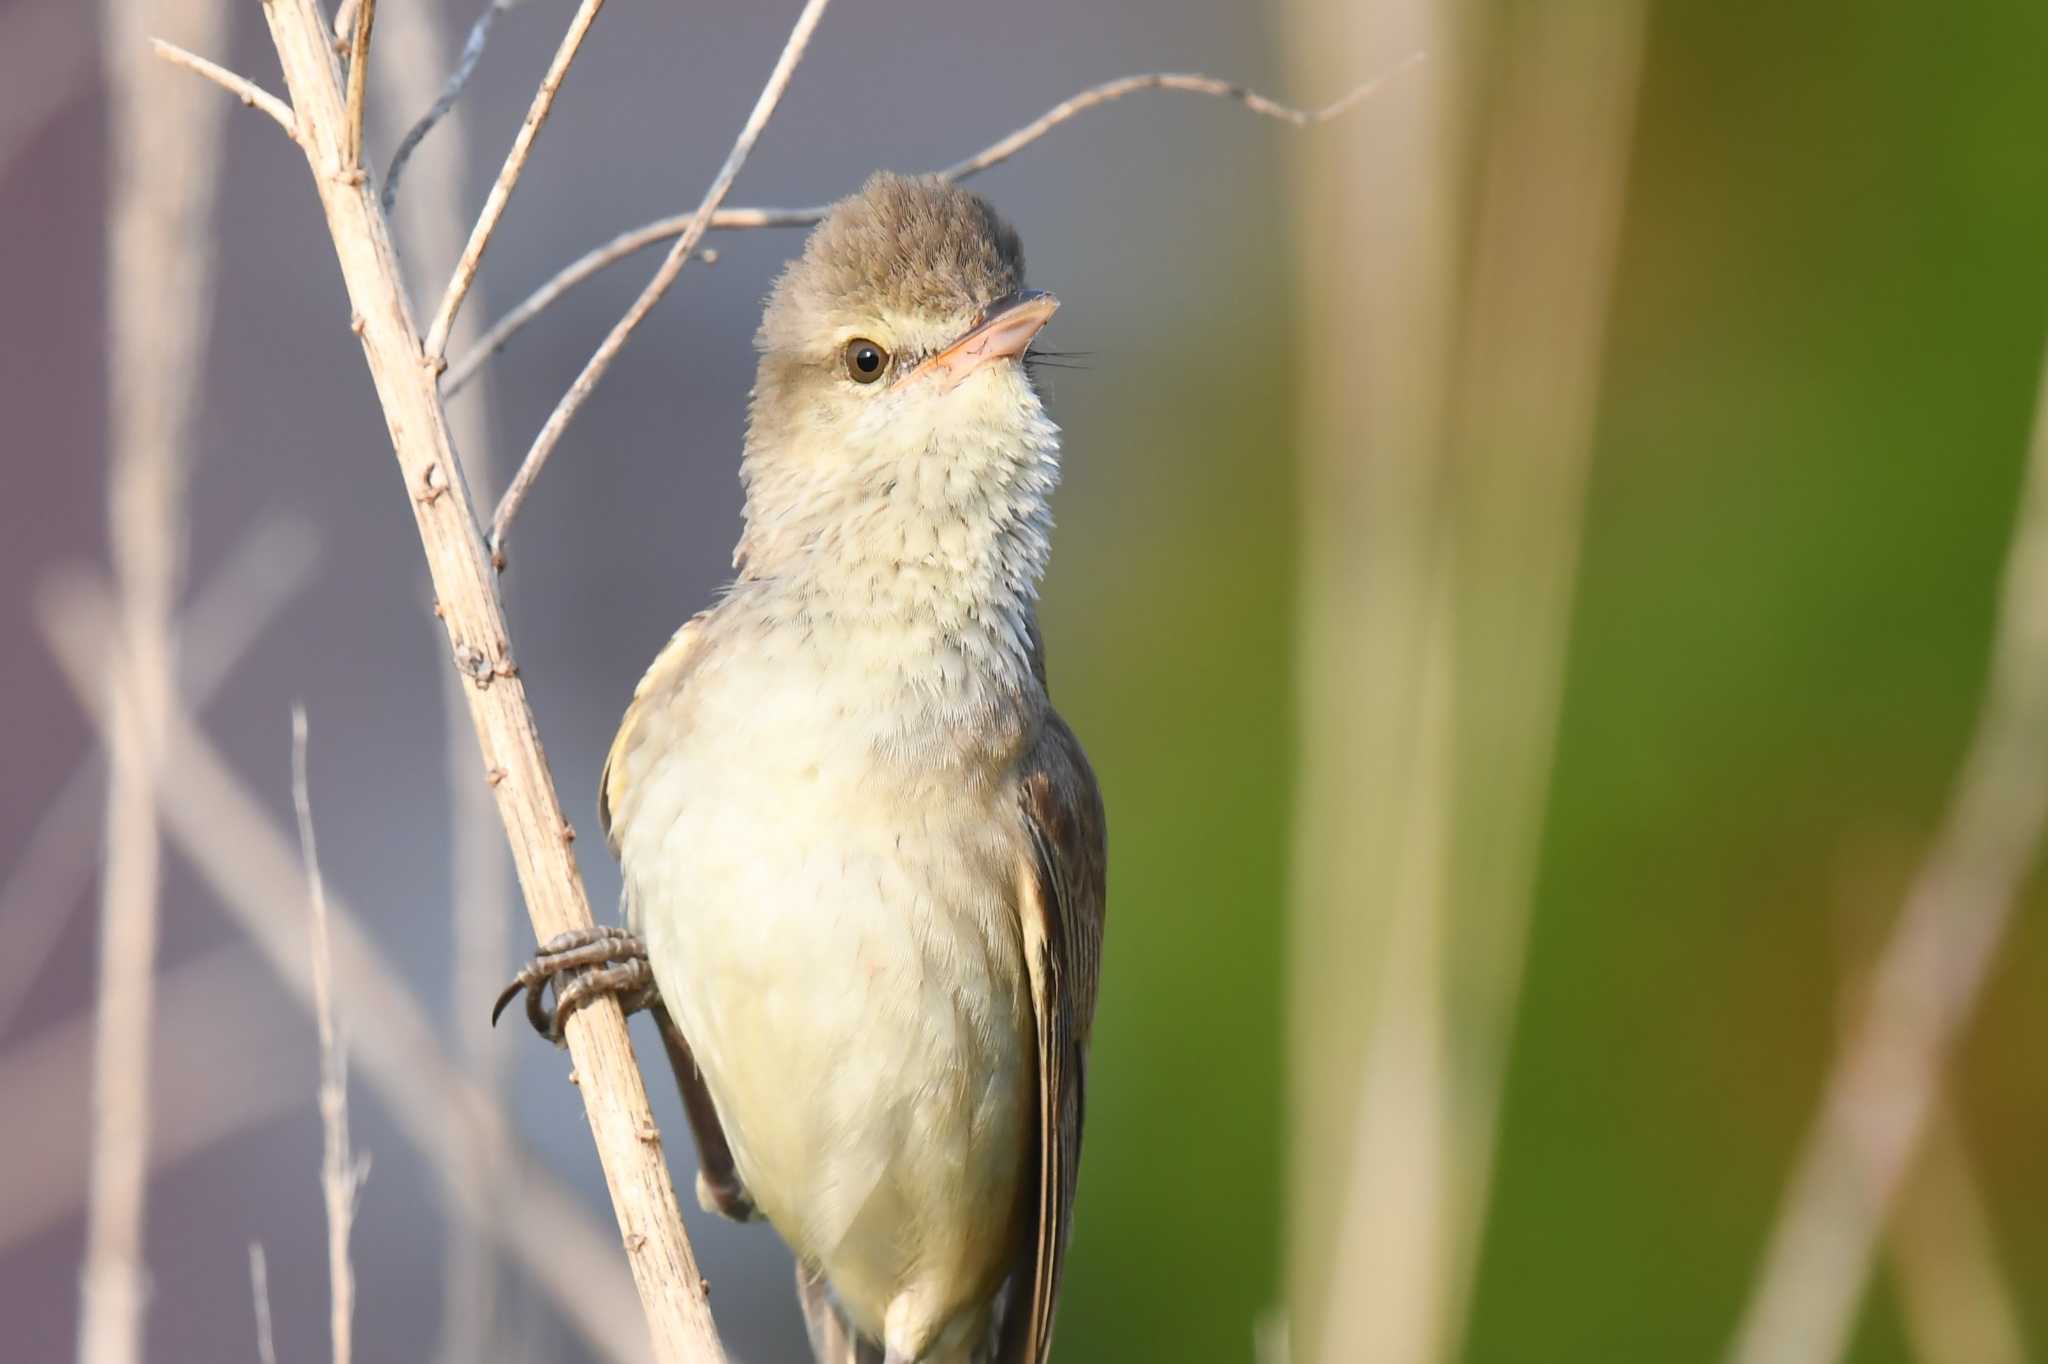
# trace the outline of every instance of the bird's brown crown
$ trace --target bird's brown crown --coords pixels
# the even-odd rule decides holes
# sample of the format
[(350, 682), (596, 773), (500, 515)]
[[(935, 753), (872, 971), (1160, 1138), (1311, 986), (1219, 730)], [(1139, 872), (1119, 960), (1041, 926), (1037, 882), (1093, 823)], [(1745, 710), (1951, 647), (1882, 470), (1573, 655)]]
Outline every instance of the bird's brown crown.
[(808, 239), (803, 254), (781, 274), (770, 297), (756, 343), (764, 350), (802, 350), (848, 320), (891, 313), (935, 318), (973, 314), (1023, 286), (1024, 260), (1018, 237), (981, 195), (933, 177), (907, 177), (879, 171), (855, 194), (837, 203)]

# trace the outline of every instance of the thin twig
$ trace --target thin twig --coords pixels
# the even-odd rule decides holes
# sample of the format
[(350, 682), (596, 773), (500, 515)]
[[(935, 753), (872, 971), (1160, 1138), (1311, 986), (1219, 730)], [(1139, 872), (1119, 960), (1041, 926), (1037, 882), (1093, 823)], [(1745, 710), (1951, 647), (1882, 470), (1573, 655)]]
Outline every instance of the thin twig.
[(1728, 1357), (1737, 1364), (1825, 1364), (1842, 1357), (1868, 1275), (1874, 1247), (1928, 1124), (1948, 1057), (1969, 1019), (2009, 925), (2019, 892), (2039, 857), (2048, 815), (2048, 576), (2048, 371), (2043, 371), (2017, 524), (2008, 550), (1985, 702), (1936, 844), (1918, 872), (1878, 965), (1863, 1010), (1832, 1071), (1786, 1192), (1759, 1275)]
[(671, 286), (696, 247), (782, 97), (829, 0), (807, 0), (759, 97), (726, 159), (683, 232), (652, 279), (594, 353), (544, 424), (500, 501), (493, 516), (490, 539), (494, 563), (501, 568), (510, 526), (527, 494), (571, 420), (587, 400), (628, 339)]
[[(343, 115), (336, 66), (314, 0), (267, 0), (262, 10), (304, 131), (302, 141), (361, 342), (423, 548), (453, 660), (462, 675), (485, 771), (489, 771), (533, 928), (540, 939), (594, 924), (562, 806), (511, 647), (504, 605), (436, 386), (410, 313), (386, 221), (369, 186), (331, 173)], [(658, 1361), (716, 1362), (724, 1358), (660, 1145), (622, 1011), (607, 998), (580, 1010), (568, 1022), (567, 1039), (596, 1150), (604, 1170)]]
[[(1088, 109), (1145, 89), (1170, 89), (1234, 99), (1253, 112), (1301, 127), (1332, 119), (1359, 104), (1392, 79), (1422, 62), (1424, 54), (1417, 52), (1383, 74), (1361, 84), (1336, 101), (1315, 110), (1296, 110), (1232, 83), (1204, 75), (1156, 73), (1127, 76), (1098, 85), (1065, 100), (1036, 119), (980, 151), (935, 174), (950, 180), (964, 180), (1007, 160), (1052, 129)], [(699, 217), (695, 212), (663, 218), (621, 233), (562, 269), (486, 332), (481, 342), (450, 366), (443, 391), (453, 394), (522, 328), (574, 286), (651, 245), (683, 235)], [(711, 216), (710, 230), (726, 230), (810, 226), (824, 218), (831, 204), (804, 207), (719, 209)]]
[(352, 41), (347, 76), (346, 111), (341, 150), (342, 156), (340, 168), (345, 172), (361, 170), (369, 52), (376, 7), (375, 0), (356, 0)]
[(244, 106), (263, 112), (271, 118), (293, 139), (298, 140), (294, 113), (286, 102), (242, 76), (226, 69), (177, 45), (161, 39), (151, 39), (152, 47), (157, 56), (173, 64), (190, 70), (234, 94)]
[(262, 1243), (253, 1240), (249, 1246), (249, 1258), (257, 1347), (259, 1364), (277, 1364), (267, 1272), (267, 1260)]
[(480, 62), (492, 27), (498, 15), (516, 0), (489, 0), (483, 11), (473, 23), (456, 66), (427, 112), (410, 127), (396, 148), (383, 178), (381, 205), (387, 217), (394, 212), (400, 179), (414, 152), (425, 138), (455, 105)]
[[(632, 1284), (619, 1265), (617, 1236), (596, 1223), (576, 1196), (525, 1150), (501, 1106), (490, 1103), (449, 1056), (442, 1040), (446, 1030), (403, 985), (404, 973), (381, 952), (341, 895), (329, 894), (329, 914), (337, 988), (354, 1002), (354, 1057), (396, 1124), (428, 1161), (439, 1187), (450, 1192), (464, 1213), (486, 1229), (557, 1312), (587, 1337), (596, 1355), (621, 1364), (646, 1358), (646, 1333), (635, 1313)], [(314, 999), (306, 921), (276, 911), (305, 895), (303, 873), (294, 841), (182, 709), (173, 709), (156, 798), (169, 834), (280, 983), (311, 1014)], [(114, 617), (108, 591), (92, 581), (61, 577), (48, 585), (38, 601), (38, 620), (68, 684), (97, 728), (110, 724), (102, 661)], [(477, 1162), (505, 1172), (500, 1187), (518, 1189), (518, 1217), (492, 1217), (476, 1199), (502, 1199), (502, 1192), (475, 1190), (458, 1169)], [(7, 1244), (8, 1200), (0, 1196), (0, 1248)], [(0, 1093), (40, 1093), (36, 1085), (9, 1086)], [(210, 1054), (223, 1054), (227, 1044), (211, 1041)], [(258, 1090), (274, 1090), (266, 1071)], [(585, 1071), (580, 1084), (586, 1094), (593, 1082)], [(210, 1048), (199, 1045), (183, 1053), (205, 1055)], [(218, 1021), (218, 1007), (200, 1018)]]
[[(685, 214), (657, 221), (626, 233), (573, 262), (497, 322), (448, 369), (442, 384), (443, 395), (451, 398), (463, 390), (482, 370), (484, 363), (539, 314), (581, 281), (653, 244), (680, 236), (695, 215)], [(798, 225), (796, 219), (785, 225), (766, 221), (765, 212), (754, 210), (727, 210), (715, 215), (711, 227)], [(736, 216), (763, 212), (765, 220), (748, 224), (725, 222), (728, 213)], [(694, 257), (707, 265), (716, 263), (719, 254), (712, 248), (699, 248)]]
[[(320, 1056), (319, 1106), (323, 1132), (322, 1188), (327, 1218), (332, 1364), (351, 1364), (355, 1286), (349, 1248), (357, 1197), (368, 1166), (357, 1162), (351, 1153), (348, 1123), (346, 1042), (337, 1017), (327, 897), (318, 859), (307, 772), (307, 722), (303, 704), (294, 703), (291, 713), (292, 794), (311, 917), (311, 970)], [(373, 8), (374, 0), (364, 0), (363, 13)]]
[(491, 189), (427, 333), (423, 349), (430, 362), (441, 361), (456, 317), (475, 279), (485, 251), (526, 164), (537, 135), (547, 119), (561, 85), (604, 0), (582, 0), (540, 84), (510, 150)]

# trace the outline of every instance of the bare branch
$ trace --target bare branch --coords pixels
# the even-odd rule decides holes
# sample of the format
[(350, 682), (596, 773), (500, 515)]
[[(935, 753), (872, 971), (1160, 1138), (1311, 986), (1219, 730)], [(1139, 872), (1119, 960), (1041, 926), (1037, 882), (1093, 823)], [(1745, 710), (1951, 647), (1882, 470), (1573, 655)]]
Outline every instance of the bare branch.
[[(1069, 98), (1026, 125), (937, 175), (961, 181), (1007, 160), (1058, 125), (1091, 108), (1145, 89), (1170, 89), (1234, 99), (1252, 111), (1301, 127), (1323, 122), (1350, 110), (1397, 76), (1419, 64), (1425, 57), (1419, 51), (1379, 76), (1361, 84), (1340, 99), (1317, 110), (1296, 110), (1237, 85), (1204, 75), (1160, 73), (1127, 76), (1099, 85)], [(699, 214), (685, 213), (660, 219), (619, 234), (558, 272), (485, 333), (481, 342), (451, 366), (443, 390), (451, 395), (468, 382), (480, 366), (532, 320), (574, 286), (651, 245), (685, 234)], [(813, 226), (829, 212), (829, 203), (804, 207), (719, 209), (711, 215), (710, 230)]]
[(259, 1364), (277, 1364), (268, 1285), (267, 1259), (261, 1243), (253, 1240), (249, 1247), (250, 1272)]
[[(348, 1126), (346, 1044), (337, 1018), (326, 890), (319, 865), (307, 774), (307, 724), (304, 706), (295, 703), (292, 709), (292, 794), (311, 917), (311, 970), (320, 1056), (319, 1106), (323, 1132), (322, 1189), (327, 1217), (332, 1364), (351, 1364), (355, 1287), (349, 1248), (358, 1193), (368, 1168), (352, 1156)], [(363, 0), (361, 14), (368, 17), (375, 0)], [(370, 20), (359, 19), (359, 36)]]
[(347, 82), (345, 122), (341, 147), (341, 170), (348, 171), (361, 170), (369, 50), (376, 9), (375, 0), (356, 0)]
[(296, 121), (292, 110), (283, 100), (246, 78), (174, 44), (161, 39), (151, 39), (156, 55), (174, 65), (183, 67), (215, 83), (234, 95), (246, 107), (261, 111), (274, 120), (292, 140), (297, 140)]
[(575, 414), (587, 400), (631, 334), (665, 294), (696, 247), (782, 97), (829, 0), (807, 0), (779, 58), (731, 150), (690, 221), (657, 272), (595, 352), (541, 429), (500, 501), (493, 517), (490, 539), (494, 562), (501, 567), (510, 525), (532, 485)]
[(2048, 814), (2048, 596), (2048, 372), (2043, 372), (2017, 525), (2008, 551), (1986, 698), (1937, 843), (1918, 872), (1876, 970), (1867, 1003), (1834, 1065), (1784, 1198), (1761, 1271), (1728, 1357), (1737, 1364), (1825, 1364), (1842, 1356), (1863, 1291), (1875, 1245), (1930, 1119), (1948, 1057), (1966, 1024), (2009, 926), (2018, 892), (2037, 861)]
[[(562, 808), (511, 648), (503, 604), (437, 390), (407, 305), (386, 221), (371, 190), (354, 178), (331, 175), (344, 116), (335, 61), (313, 0), (267, 0), (263, 11), (303, 128), (302, 143), (355, 314), (355, 322), (418, 529), (455, 663), (469, 684), (464, 690), (536, 935), (543, 940), (593, 923)], [(613, 999), (577, 1011), (566, 1031), (583, 1101), (660, 1362), (724, 1359), (659, 1144), (623, 1015)]]
[(492, 27), (499, 13), (510, 7), (514, 0), (490, 0), (471, 28), (456, 67), (426, 113), (410, 127), (398, 145), (383, 178), (381, 205), (386, 215), (390, 217), (395, 207), (400, 179), (414, 152), (425, 138), (456, 104), (481, 60)]
[(485, 251), (524, 168), (534, 141), (549, 115), (561, 83), (605, 0), (582, 0), (551, 61), (483, 207), (426, 335), (423, 351), (432, 363), (441, 361), (456, 317), (475, 279)]

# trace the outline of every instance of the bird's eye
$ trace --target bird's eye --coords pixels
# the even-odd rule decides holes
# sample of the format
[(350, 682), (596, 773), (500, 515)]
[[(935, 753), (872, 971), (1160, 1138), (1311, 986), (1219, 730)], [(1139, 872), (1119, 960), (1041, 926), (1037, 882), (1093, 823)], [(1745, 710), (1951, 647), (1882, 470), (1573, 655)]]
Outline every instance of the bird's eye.
[(847, 343), (844, 349), (844, 359), (849, 376), (855, 383), (870, 384), (882, 377), (889, 363), (889, 353), (878, 344), (865, 338), (855, 338)]

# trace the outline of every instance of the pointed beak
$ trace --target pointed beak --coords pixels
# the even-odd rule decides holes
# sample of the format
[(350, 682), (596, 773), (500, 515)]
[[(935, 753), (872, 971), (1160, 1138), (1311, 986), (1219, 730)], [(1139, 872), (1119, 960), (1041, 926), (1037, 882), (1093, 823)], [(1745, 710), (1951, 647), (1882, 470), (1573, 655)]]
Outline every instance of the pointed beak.
[(1026, 289), (996, 301), (985, 312), (979, 323), (947, 348), (921, 363), (910, 378), (925, 378), (940, 385), (943, 392), (955, 387), (978, 369), (1000, 360), (1021, 358), (1037, 334), (1059, 307), (1059, 300), (1049, 292)]

